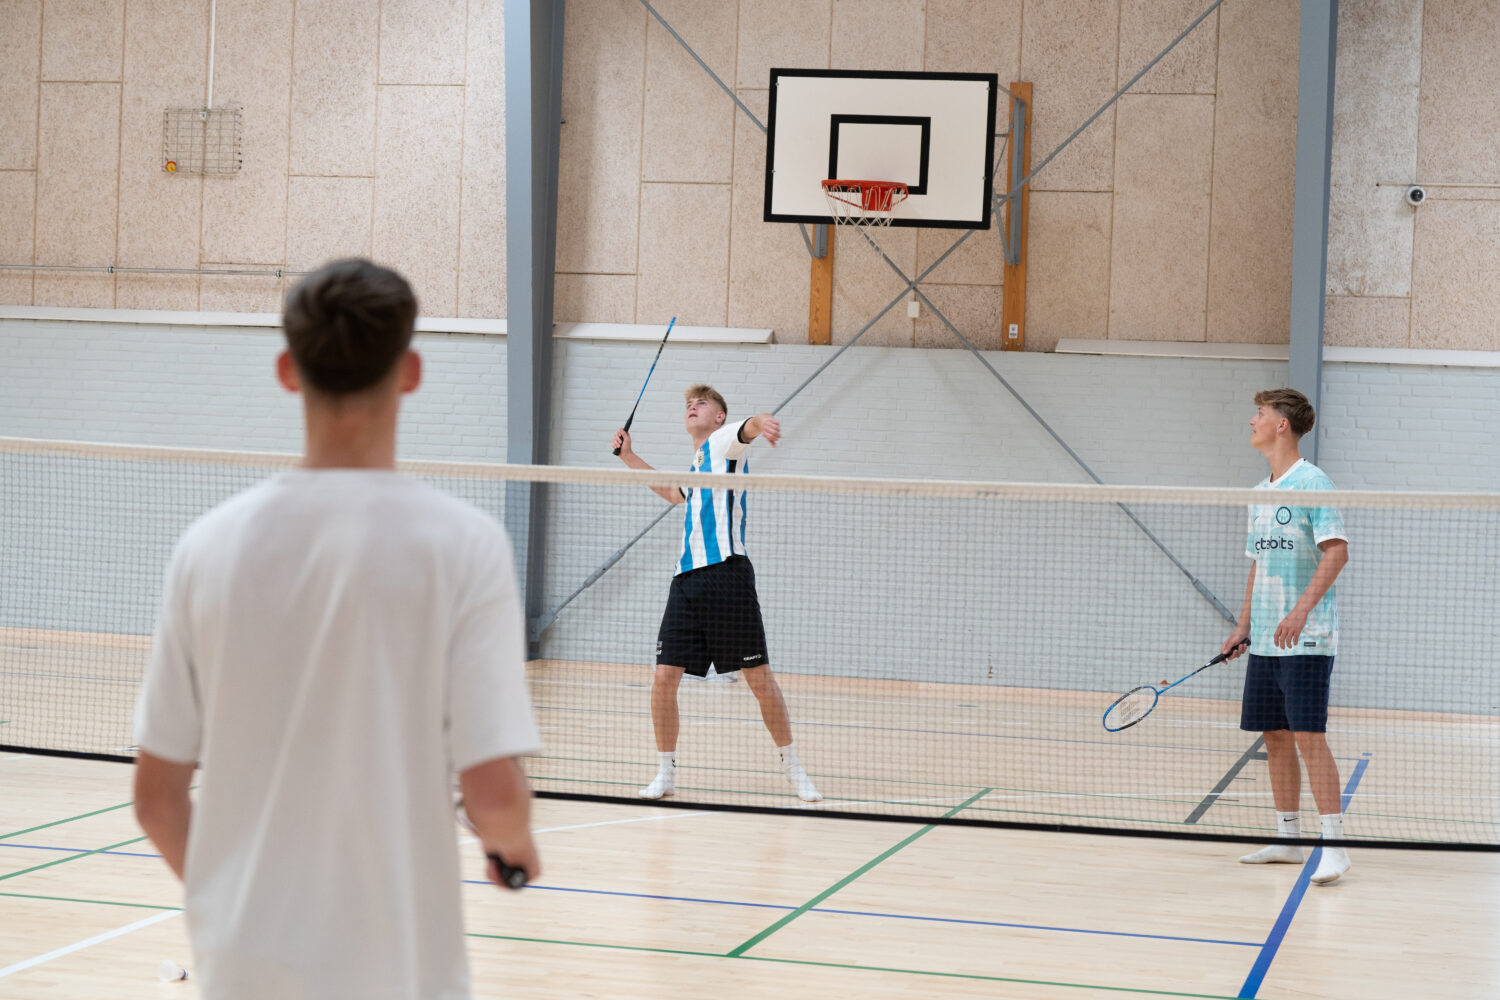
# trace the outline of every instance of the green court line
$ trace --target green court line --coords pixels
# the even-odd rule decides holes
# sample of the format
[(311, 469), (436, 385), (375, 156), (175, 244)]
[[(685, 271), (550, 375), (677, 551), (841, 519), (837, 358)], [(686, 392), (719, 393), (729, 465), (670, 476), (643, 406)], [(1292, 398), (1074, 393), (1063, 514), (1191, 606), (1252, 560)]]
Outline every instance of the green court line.
[(79, 820), (130, 807), (134, 802), (125, 803), (88, 812), (67, 818), (4, 834), (0, 834), (0, 840), (9, 840), (21, 835), (73, 822)]
[(0, 897), (76, 903), (152, 909), (157, 910), (180, 910), (182, 906), (166, 906), (150, 904), (91, 899), (60, 897), (43, 895), (0, 892)]
[(96, 855), (103, 852), (138, 843), (147, 839), (144, 835), (121, 842), (78, 854), (72, 854), (56, 860), (9, 873), (0, 876), (0, 881), (6, 880), (57, 865)]
[[(746, 951), (756, 945), (907, 846), (934, 829), (934, 825), (928, 824), (854, 871), (780, 919), (728, 952), (725, 957), (739, 958)], [(991, 788), (984, 788), (959, 805), (944, 814), (944, 818), (952, 817), (990, 792)]]
[(784, 958), (741, 955), (733, 956), (710, 952), (526, 937), (511, 935), (468, 933), (466, 937), (493, 940), (513, 941), (531, 944), (543, 944), (720, 959), (731, 957), (741, 960), (825, 968), (959, 979), (973, 981), (1007, 983), (1075, 989), (1084, 989), (1144, 995), (1189, 998), (1196, 1000), (1235, 1000), (1230, 995), (1194, 993), (1151, 989), (985, 975), (896, 968)]

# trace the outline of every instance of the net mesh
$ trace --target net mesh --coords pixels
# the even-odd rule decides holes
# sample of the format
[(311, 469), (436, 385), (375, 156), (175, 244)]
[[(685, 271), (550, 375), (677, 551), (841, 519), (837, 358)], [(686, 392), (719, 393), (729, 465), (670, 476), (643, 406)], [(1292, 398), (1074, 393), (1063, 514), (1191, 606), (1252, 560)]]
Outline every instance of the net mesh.
[(894, 208), (909, 197), (908, 186), (899, 182), (847, 180), (829, 179), (821, 183), (830, 217), (840, 226), (850, 226), (860, 229), (889, 226), (893, 220)]
[[(545, 482), (543, 613), (532, 625), (540, 653), (527, 670), (546, 749), (526, 766), (539, 793), (634, 800), (657, 771), (650, 691), (658, 630), (684, 542), (685, 510), (680, 504), (621, 553), (666, 507), (645, 485), (738, 490), (736, 516), (749, 548), (770, 660), (783, 692), (798, 753), (823, 800), (803, 805), (782, 770), (751, 682), (716, 679), (682, 681), (675, 802), (709, 807), (794, 809), (928, 821), (944, 817), (1072, 829), (1255, 838), (1274, 828), (1274, 807), (1258, 735), (1239, 729), (1245, 659), (1217, 665), (1170, 691), (1142, 724), (1111, 734), (1102, 713), (1123, 691), (1178, 679), (1216, 654), (1232, 628), (1202, 591), (1237, 609), (1250, 562), (1245, 556), (1248, 491), (821, 479), (414, 463), (404, 469), (500, 518), (535, 483)], [(1354, 838), (1389, 844), (1500, 846), (1500, 689), (1494, 609), (1500, 602), (1500, 499), (1491, 495), (1326, 493), (1346, 522), (1352, 558), (1336, 586), (1341, 624), (1328, 730)], [(177, 537), (200, 513), (294, 462), (290, 457), (0, 440), (0, 742), (12, 748), (130, 757), (132, 717), (167, 559)], [(740, 649), (751, 626), (726, 617), (715, 640), (722, 659)]]

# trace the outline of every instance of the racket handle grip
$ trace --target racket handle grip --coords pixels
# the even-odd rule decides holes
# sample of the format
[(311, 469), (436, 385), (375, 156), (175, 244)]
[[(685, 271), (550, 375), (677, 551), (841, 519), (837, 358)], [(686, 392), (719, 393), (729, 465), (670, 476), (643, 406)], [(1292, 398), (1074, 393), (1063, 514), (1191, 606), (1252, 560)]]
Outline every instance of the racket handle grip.
[(487, 858), (495, 864), (499, 872), (503, 885), (512, 890), (522, 889), (529, 881), (529, 873), (523, 868), (508, 865), (497, 853), (487, 853)]
[[(633, 422), (634, 409), (624, 425), (623, 430), (627, 435)], [(612, 450), (612, 454), (617, 457), (621, 454), (621, 447), (616, 447)]]

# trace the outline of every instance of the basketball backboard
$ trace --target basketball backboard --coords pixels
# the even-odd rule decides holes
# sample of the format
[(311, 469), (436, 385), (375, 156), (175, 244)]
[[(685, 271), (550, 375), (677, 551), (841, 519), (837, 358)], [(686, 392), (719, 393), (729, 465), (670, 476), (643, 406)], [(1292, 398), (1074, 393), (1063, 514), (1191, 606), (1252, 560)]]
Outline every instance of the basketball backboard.
[(831, 223), (821, 182), (830, 179), (897, 181), (907, 184), (909, 196), (891, 209), (892, 226), (986, 229), (990, 226), (997, 84), (997, 75), (775, 68), (771, 70), (764, 218), (767, 222)]

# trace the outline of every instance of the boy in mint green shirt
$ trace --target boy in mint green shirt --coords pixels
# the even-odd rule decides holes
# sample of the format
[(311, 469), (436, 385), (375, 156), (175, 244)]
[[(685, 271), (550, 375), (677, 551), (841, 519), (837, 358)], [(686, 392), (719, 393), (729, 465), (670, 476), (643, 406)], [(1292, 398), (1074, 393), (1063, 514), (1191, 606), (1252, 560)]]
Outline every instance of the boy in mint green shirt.
[[(1294, 495), (1282, 495), (1250, 508), (1246, 555), (1254, 559), (1238, 624), (1222, 651), (1237, 656), (1236, 648), (1248, 636), (1250, 643), (1240, 728), (1263, 733), (1280, 837), (1300, 836), (1301, 756), (1321, 819), (1323, 838), (1344, 837), (1339, 774), (1326, 738), (1330, 678), (1338, 639), (1338, 616), (1334, 582), (1349, 558), (1343, 521), (1335, 508), (1298, 506)], [(1300, 457), (1299, 441), (1315, 424), (1314, 409), (1304, 395), (1288, 388), (1258, 392), (1256, 414), (1251, 420), (1251, 444), (1267, 458), (1271, 473), (1255, 489), (1288, 492), (1334, 489), (1326, 474)], [(1323, 884), (1335, 881), (1351, 867), (1346, 850), (1326, 847), (1312, 881)], [(1302, 863), (1303, 851), (1296, 845), (1271, 845), (1239, 859), (1244, 863)]]

